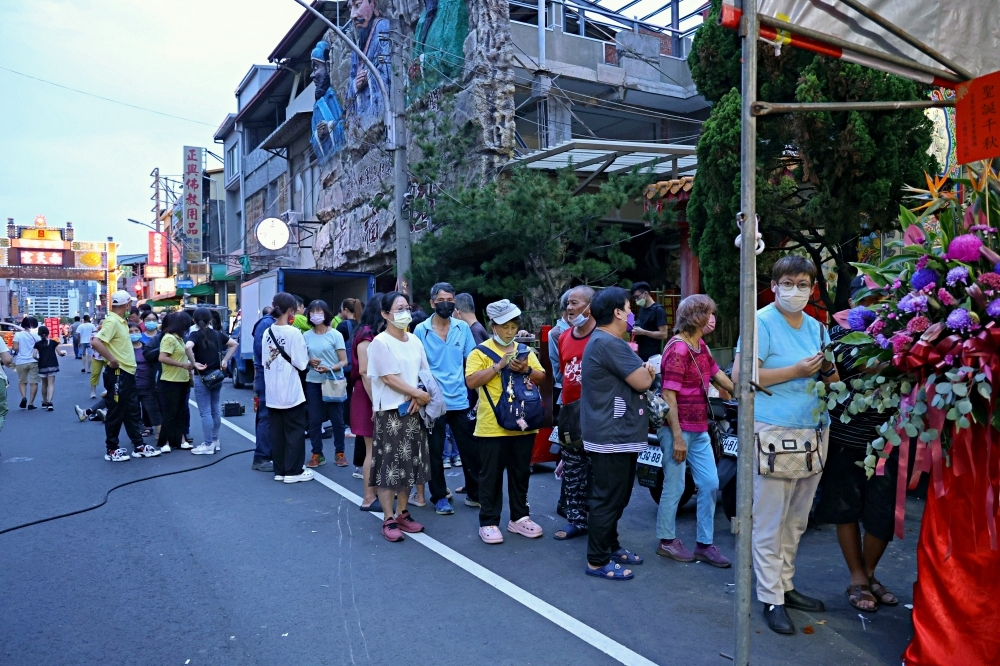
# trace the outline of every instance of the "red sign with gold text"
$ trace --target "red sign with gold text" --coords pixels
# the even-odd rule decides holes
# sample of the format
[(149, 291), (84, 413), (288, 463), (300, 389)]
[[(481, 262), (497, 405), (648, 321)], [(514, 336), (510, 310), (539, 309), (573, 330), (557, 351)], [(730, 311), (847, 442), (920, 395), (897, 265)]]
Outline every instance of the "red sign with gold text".
[(167, 243), (165, 234), (161, 232), (150, 231), (149, 235), (147, 265), (154, 266), (167, 266)]
[(956, 119), (957, 141), (956, 149), (958, 162), (964, 164), (1000, 156), (1000, 72), (995, 72), (959, 85), (956, 91)]

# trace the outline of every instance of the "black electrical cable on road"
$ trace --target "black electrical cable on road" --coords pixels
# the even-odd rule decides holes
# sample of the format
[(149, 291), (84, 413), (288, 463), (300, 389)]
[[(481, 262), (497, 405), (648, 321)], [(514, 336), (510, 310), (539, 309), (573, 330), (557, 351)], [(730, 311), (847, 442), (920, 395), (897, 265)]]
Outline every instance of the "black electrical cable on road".
[(218, 458), (210, 463), (204, 465), (161, 473), (128, 481), (117, 485), (109, 489), (100, 503), (83, 509), (44, 518), (0, 530), (1, 535), (21, 529), (63, 518), (81, 514), (100, 508), (107, 503), (110, 495), (115, 490), (134, 484), (158, 478), (204, 469), (212, 466), (230, 457), (241, 454), (253, 452), (254, 448), (233, 452)]

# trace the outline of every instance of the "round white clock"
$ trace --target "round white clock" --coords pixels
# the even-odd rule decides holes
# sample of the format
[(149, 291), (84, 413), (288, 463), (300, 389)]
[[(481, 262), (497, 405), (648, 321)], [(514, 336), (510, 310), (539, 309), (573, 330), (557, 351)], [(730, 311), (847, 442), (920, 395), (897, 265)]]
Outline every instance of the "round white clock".
[(278, 218), (272, 218), (263, 219), (257, 226), (255, 232), (257, 239), (263, 247), (269, 250), (278, 250), (284, 247), (288, 243), (290, 236), (289, 228), (285, 222)]

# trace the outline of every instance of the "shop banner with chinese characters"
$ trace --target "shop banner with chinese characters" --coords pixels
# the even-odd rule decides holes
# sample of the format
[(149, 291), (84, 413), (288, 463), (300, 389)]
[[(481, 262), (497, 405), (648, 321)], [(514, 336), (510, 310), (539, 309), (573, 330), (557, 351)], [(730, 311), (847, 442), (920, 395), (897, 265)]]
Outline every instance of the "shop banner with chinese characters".
[(956, 105), (957, 157), (959, 163), (964, 164), (1000, 156), (1000, 70), (959, 85), (956, 92)]
[(184, 146), (183, 177), (183, 217), (182, 221), (185, 239), (189, 249), (193, 249), (200, 254), (201, 250), (202, 220), (203, 203), (202, 180), (203, 148)]
[(152, 231), (148, 235), (148, 255), (146, 264), (149, 266), (167, 266), (167, 243), (165, 233)]

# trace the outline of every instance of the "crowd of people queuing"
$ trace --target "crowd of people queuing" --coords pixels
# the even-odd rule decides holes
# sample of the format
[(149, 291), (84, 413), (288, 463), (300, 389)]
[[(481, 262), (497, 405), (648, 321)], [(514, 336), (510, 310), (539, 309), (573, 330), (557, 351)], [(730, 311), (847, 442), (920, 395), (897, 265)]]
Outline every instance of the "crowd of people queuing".
[[(350, 297), (335, 311), (323, 299), (307, 303), (292, 294), (278, 292), (253, 327), (256, 450), (251, 467), (287, 484), (313, 480), (313, 468), (325, 464), (323, 423), (332, 423), (335, 465), (349, 467), (344, 437), (354, 437), (353, 474), (363, 482), (361, 510), (383, 513), (382, 534), (391, 543), (424, 529), (408, 508), (430, 503), (438, 516), (455, 514), (444, 470), (461, 466), (464, 484), (454, 490), (479, 516), (479, 536), (485, 544), (501, 545), (506, 473), (508, 533), (532, 539), (543, 536), (528, 502), (532, 451), (540, 424), (528, 406), (547, 372), (526, 340), (521, 310), (506, 298), (486, 306), (487, 326), (477, 320), (473, 298), (442, 282), (430, 288), (428, 315), (402, 292), (377, 293), (364, 304)], [(548, 342), (560, 443), (558, 512), (567, 522), (552, 535), (557, 541), (587, 536), (585, 574), (612, 580), (631, 580), (644, 558), (621, 544), (617, 525), (632, 496), (638, 456), (653, 438), (662, 449), (663, 483), (655, 527), (658, 555), (680, 562), (701, 561), (724, 569), (732, 564), (714, 543), (715, 507), (719, 482), (710, 428), (710, 396), (718, 390), (734, 395), (741, 348), (737, 345), (732, 379), (719, 367), (703, 337), (715, 328), (715, 303), (706, 295), (687, 296), (677, 307), (672, 329), (646, 282), (631, 288), (575, 286), (563, 294)], [(823, 472), (790, 479), (758, 472), (753, 479), (753, 563), (758, 595), (768, 627), (781, 634), (796, 631), (786, 608), (822, 612), (824, 603), (799, 591), (794, 584), (796, 551), (811, 515), (837, 525), (837, 536), (850, 574), (849, 603), (863, 612), (899, 602), (875, 577), (875, 569), (892, 536), (892, 495), (896, 470), (891, 458), (885, 475), (868, 480), (858, 465), (878, 423), (862, 416), (845, 425), (824, 415), (815, 423), (816, 396), (805, 389), (810, 380), (831, 383), (859, 372), (828, 361), (822, 352), (849, 330), (839, 312), (830, 331), (804, 312), (817, 275), (813, 262), (791, 255), (774, 264), (771, 287), (776, 300), (757, 312), (758, 383), (769, 391), (755, 393), (755, 433), (812, 429)], [(77, 318), (66, 333), (94, 391), (104, 388), (99, 404), (77, 411), (79, 418), (104, 421), (108, 462), (158, 456), (179, 449), (207, 455), (219, 451), (221, 377), (238, 345), (223, 332), (217, 314), (205, 308), (159, 316), (148, 308), (134, 310), (127, 292), (116, 292), (103, 321)], [(45, 328), (28, 316), (9, 351), (0, 340), (0, 362), (16, 367), (22, 408), (33, 409), (40, 383), (43, 409), (51, 410), (60, 349)], [(678, 534), (676, 517), (688, 467), (697, 487), (694, 549), (689, 551)], [(193, 389), (203, 427), (201, 444), (192, 444), (188, 398)], [(669, 406), (662, 424), (651, 428), (652, 388)], [(852, 298), (866, 286), (860, 277), (852, 285)], [(123, 425), (132, 448), (118, 444)], [(863, 304), (868, 306), (880, 298), (875, 290)]]

